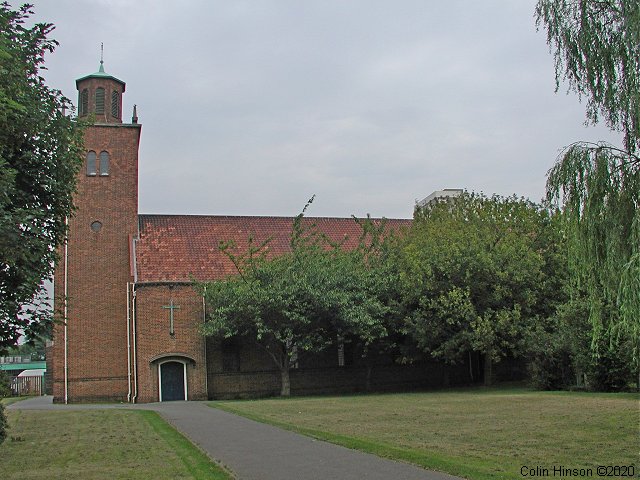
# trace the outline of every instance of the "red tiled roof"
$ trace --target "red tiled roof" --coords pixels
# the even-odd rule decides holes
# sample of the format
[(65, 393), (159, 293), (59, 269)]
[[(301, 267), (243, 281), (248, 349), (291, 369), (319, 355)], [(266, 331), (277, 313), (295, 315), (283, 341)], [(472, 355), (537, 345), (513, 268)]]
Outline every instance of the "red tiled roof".
[[(279, 255), (290, 250), (290, 235), (293, 221), (291, 217), (215, 216), (170, 215), (139, 215), (139, 229), (140, 237), (136, 244), (136, 269), (138, 282), (189, 281), (193, 278), (200, 280), (216, 280), (237, 273), (232, 263), (219, 249), (220, 242), (234, 241), (237, 246), (235, 252), (242, 253), (247, 251), (249, 238), (253, 238), (254, 245), (258, 245), (269, 238), (268, 249), (270, 255)], [(348, 248), (356, 247), (362, 231), (359, 225), (351, 218), (320, 218), (304, 217), (305, 225), (316, 224), (318, 230), (335, 242), (345, 241), (344, 245)], [(387, 227), (395, 230), (410, 226), (412, 220), (396, 219), (387, 219)]]

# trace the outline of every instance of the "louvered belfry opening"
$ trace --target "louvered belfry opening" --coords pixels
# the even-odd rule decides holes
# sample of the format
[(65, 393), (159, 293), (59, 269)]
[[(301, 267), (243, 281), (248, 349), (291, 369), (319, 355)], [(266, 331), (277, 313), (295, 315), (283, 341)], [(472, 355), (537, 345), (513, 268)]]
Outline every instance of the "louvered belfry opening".
[(104, 88), (100, 87), (99, 86), (96, 90), (95, 97), (95, 113), (98, 114), (104, 114), (105, 100), (105, 92)]
[(119, 98), (119, 94), (117, 90), (113, 90), (112, 92), (111, 99), (111, 113), (112, 117), (116, 118), (120, 118)]
[(86, 88), (81, 91), (80, 95), (79, 108), (79, 115), (82, 116), (87, 115), (88, 111), (88, 102), (89, 98), (88, 89), (87, 90)]

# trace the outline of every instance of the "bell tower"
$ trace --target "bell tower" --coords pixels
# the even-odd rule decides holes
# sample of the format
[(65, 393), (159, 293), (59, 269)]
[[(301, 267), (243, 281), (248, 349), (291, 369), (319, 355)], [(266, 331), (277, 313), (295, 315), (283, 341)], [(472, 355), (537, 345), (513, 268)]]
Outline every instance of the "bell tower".
[(64, 321), (55, 325), (51, 362), (54, 402), (64, 402), (106, 400), (127, 401), (130, 394), (130, 353), (128, 344), (130, 311), (129, 286), (134, 280), (132, 242), (138, 231), (138, 151), (141, 129), (135, 113), (131, 123), (122, 123), (122, 97), (125, 91), (125, 82), (107, 73), (101, 59), (98, 71), (76, 80), (78, 95), (78, 120), (86, 123), (84, 135), (84, 164), (77, 178), (77, 191), (74, 198), (75, 212), (69, 219), (67, 241), (60, 253), (54, 280), (55, 313)]
[(122, 123), (122, 95), (125, 90), (126, 83), (106, 73), (104, 69), (104, 63), (101, 59), (98, 72), (88, 75), (76, 80), (76, 86), (78, 90), (78, 117), (81, 119), (90, 119), (96, 123)]

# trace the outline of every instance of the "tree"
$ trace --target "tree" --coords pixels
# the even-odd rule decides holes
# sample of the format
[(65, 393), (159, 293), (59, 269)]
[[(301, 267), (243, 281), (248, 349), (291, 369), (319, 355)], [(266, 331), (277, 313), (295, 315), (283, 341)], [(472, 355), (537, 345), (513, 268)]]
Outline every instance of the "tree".
[(546, 311), (541, 293), (551, 281), (545, 271), (545, 255), (546, 241), (544, 233), (548, 220), (546, 211), (528, 201), (512, 197), (506, 198), (465, 192), (453, 201), (438, 202), (416, 210), (413, 226), (404, 247), (402, 272), (405, 307), (407, 311), (407, 331), (415, 340), (419, 349), (433, 357), (451, 364), (462, 362), (472, 351), (484, 355), (485, 383), (490, 385), (493, 363), (508, 355), (516, 355), (524, 352), (523, 342), (533, 321)]
[(49, 88), (40, 73), (44, 68), (44, 55), (53, 51), (58, 42), (48, 38), (54, 26), (43, 22), (30, 27), (24, 25), (33, 12), (28, 4), (15, 11), (5, 2), (0, 7), (0, 350), (15, 344), (22, 333), (29, 338), (37, 337), (51, 327), (52, 317), (47, 304), (43, 299), (42, 280), (52, 275), (56, 249), (63, 240), (66, 231), (65, 220), (71, 213), (76, 174), (81, 164), (81, 132), (76, 123), (64, 113), (71, 108), (70, 102), (57, 90)]
[(624, 147), (618, 148), (604, 143), (594, 144), (579, 142), (567, 147), (549, 173), (547, 187), (549, 201), (560, 205), (564, 212), (569, 240), (570, 265), (577, 287), (586, 291), (589, 302), (589, 315), (592, 325), (592, 343), (595, 354), (600, 356), (603, 337), (631, 343), (634, 362), (638, 369), (640, 358), (640, 156), (640, 5), (638, 0), (539, 0), (536, 8), (537, 26), (544, 24), (547, 30), (547, 40), (554, 53), (556, 85), (566, 79), (570, 89), (587, 99), (587, 121), (597, 123), (602, 117), (611, 129), (622, 132)]
[(250, 247), (248, 252), (238, 255), (231, 253), (232, 244), (222, 244), (221, 248), (236, 266), (239, 275), (223, 280), (199, 285), (207, 303), (207, 318), (203, 327), (203, 333), (220, 339), (238, 337), (256, 344), (268, 354), (281, 374), (281, 396), (290, 396), (290, 370), (294, 361), (303, 360), (306, 354), (321, 351), (338, 341), (351, 336), (356, 337), (366, 346), (387, 333), (382, 322), (386, 309), (376, 296), (375, 279), (367, 270), (360, 251), (346, 251), (339, 245), (330, 245), (313, 225), (307, 226), (303, 224), (303, 212), (294, 220), (290, 243), (291, 251), (275, 258), (266, 258), (266, 243)]
[(7, 354), (10, 355), (31, 356), (32, 361), (44, 361), (46, 358), (46, 339), (48, 338), (37, 337), (32, 339), (32, 341), (28, 343), (24, 343), (7, 349)]
[(377, 356), (399, 353), (404, 342), (400, 273), (399, 269), (400, 247), (405, 232), (389, 229), (386, 221), (374, 222), (369, 216), (365, 219), (358, 219), (353, 217), (362, 229), (357, 250), (359, 268), (365, 268), (359, 273), (367, 278), (368, 295), (376, 299), (382, 307), (377, 320), (381, 325), (383, 334), (363, 336), (355, 336), (351, 338), (355, 351), (359, 353), (366, 368), (366, 380), (365, 387), (367, 391), (371, 390), (372, 375)]

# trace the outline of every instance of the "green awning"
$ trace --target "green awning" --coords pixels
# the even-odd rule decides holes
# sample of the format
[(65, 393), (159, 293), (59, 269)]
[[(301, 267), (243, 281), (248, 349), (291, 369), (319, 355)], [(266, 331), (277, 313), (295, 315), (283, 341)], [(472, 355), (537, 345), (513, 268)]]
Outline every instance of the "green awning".
[(36, 361), (38, 362), (20, 363), (4, 363), (0, 364), (0, 370), (10, 371), (11, 370), (29, 370), (42, 369), (46, 369), (46, 361)]

